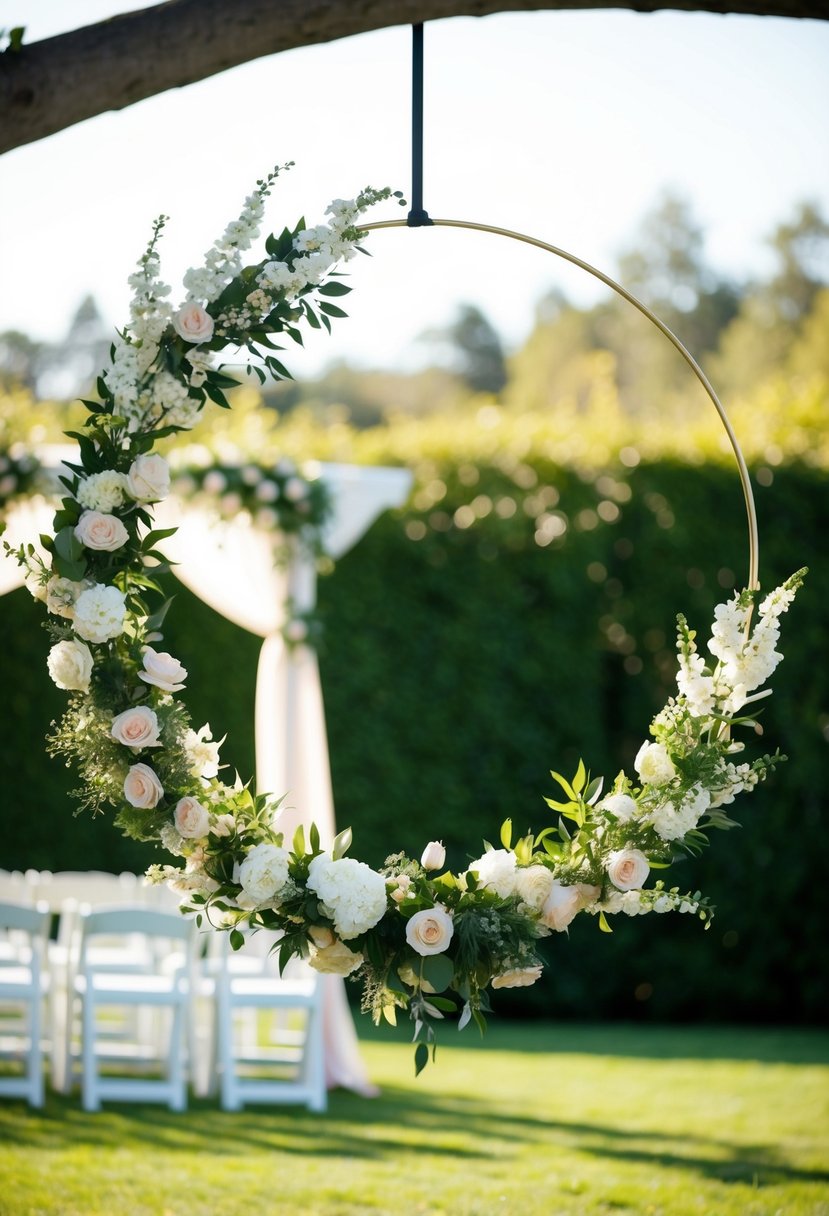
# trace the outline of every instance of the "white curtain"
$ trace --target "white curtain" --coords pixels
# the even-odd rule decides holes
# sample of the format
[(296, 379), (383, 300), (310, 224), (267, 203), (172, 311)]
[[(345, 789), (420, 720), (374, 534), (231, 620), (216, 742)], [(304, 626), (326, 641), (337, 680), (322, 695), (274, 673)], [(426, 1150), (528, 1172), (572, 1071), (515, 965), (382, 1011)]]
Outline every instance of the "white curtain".
[[(313, 609), (316, 599), (315, 562), (298, 549), (285, 569), (275, 568), (272, 541), (243, 515), (233, 522), (221, 522), (210, 512), (170, 498), (155, 509), (157, 527), (177, 527), (179, 532), (161, 545), (179, 579), (217, 612), (263, 639), (257, 674), (255, 721), (257, 790), (285, 796), (278, 823), (289, 845), (297, 824), (317, 823), (323, 845), (330, 843), (336, 831), (324, 713), (316, 653), (305, 645), (286, 646), (281, 634), (288, 599), (297, 614)], [(336, 559), (353, 546), (382, 511), (403, 504), (412, 484), (409, 470), (323, 463), (320, 471), (334, 505), (324, 540), (326, 552)], [(327, 1082), (367, 1094), (376, 1093), (368, 1078), (341, 979), (325, 976), (325, 1037)], [(11, 514), (6, 536), (14, 544), (36, 539), (40, 532), (50, 530), (52, 511), (42, 502), (21, 505)], [(0, 553), (0, 594), (23, 585), (22, 573), (17, 564)]]
[[(171, 498), (156, 513), (160, 526), (179, 528), (163, 547), (180, 581), (219, 613), (263, 639), (257, 674), (255, 721), (257, 790), (285, 797), (277, 822), (289, 846), (297, 825), (316, 823), (324, 846), (331, 842), (336, 830), (324, 712), (316, 653), (305, 645), (286, 646), (282, 634), (287, 599), (296, 614), (312, 610), (316, 601), (316, 574), (313, 559), (296, 549), (286, 569), (275, 568), (272, 542), (243, 516), (231, 522), (218, 521), (208, 510), (184, 506)], [(325, 550), (336, 559), (357, 542), (381, 511), (403, 503), (412, 485), (409, 470), (322, 464), (320, 473), (332, 499), (332, 515), (324, 538)], [(367, 1094), (375, 1092), (367, 1076), (341, 979), (327, 976), (324, 1011), (327, 1082)]]

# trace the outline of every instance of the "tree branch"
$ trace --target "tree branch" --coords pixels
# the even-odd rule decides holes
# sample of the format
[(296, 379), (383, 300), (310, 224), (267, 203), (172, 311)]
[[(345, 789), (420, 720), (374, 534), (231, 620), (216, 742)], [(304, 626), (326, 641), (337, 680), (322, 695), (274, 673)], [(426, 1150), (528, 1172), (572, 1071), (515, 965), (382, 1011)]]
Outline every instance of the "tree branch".
[(169, 0), (163, 3), (0, 54), (0, 153), (33, 142), (98, 114), (119, 109), (172, 88), (182, 87), (260, 57), (382, 28), (456, 16), (482, 16), (502, 11), (620, 8), (643, 12), (665, 9), (823, 19), (827, 18), (826, 0), (673, 0), (665, 5), (655, 0), (358, 0), (233, 0)]

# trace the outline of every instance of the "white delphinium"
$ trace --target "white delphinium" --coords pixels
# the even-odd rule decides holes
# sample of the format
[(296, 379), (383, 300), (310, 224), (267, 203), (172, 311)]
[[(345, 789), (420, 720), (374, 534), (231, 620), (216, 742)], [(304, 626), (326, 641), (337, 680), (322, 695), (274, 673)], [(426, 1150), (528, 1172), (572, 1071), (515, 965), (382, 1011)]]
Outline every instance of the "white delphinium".
[(713, 780), (710, 806), (714, 808), (732, 803), (737, 794), (753, 789), (761, 779), (760, 773), (747, 763), (736, 765), (730, 762), (724, 762), (721, 770)]
[(264, 214), (264, 199), (269, 195), (271, 186), (280, 172), (279, 168), (275, 168), (248, 197), (238, 218), (230, 222), (205, 256), (204, 265), (187, 271), (183, 280), (188, 300), (196, 300), (208, 303), (214, 301), (242, 269), (241, 253), (250, 248), (254, 240), (259, 236), (261, 221)]
[(716, 691), (713, 677), (705, 672), (705, 664), (703, 658), (695, 653), (684, 654), (680, 651), (677, 678), (678, 691), (685, 697), (687, 705), (691, 712), (700, 717), (706, 717), (714, 711), (716, 699)]

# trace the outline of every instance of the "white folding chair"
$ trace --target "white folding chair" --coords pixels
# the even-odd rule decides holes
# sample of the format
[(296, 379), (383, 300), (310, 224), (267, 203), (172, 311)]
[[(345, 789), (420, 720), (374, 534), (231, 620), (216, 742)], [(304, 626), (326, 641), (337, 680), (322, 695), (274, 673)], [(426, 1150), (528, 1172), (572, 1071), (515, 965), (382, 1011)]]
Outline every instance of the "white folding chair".
[[(73, 1001), (80, 1006), (81, 1019), (80, 1064), (83, 1108), (88, 1111), (100, 1110), (102, 1101), (164, 1101), (173, 1111), (186, 1108), (186, 1071), (188, 1018), (193, 967), (194, 925), (180, 915), (140, 906), (81, 912), (77, 973), (73, 979)], [(96, 942), (120, 936), (131, 941), (140, 936), (155, 959), (151, 969), (134, 969), (127, 951), (121, 970), (110, 956), (103, 966), (96, 959)], [(150, 1034), (141, 1018), (134, 1022), (121, 1018), (124, 1011), (151, 1011), (154, 1020)], [(107, 1019), (118, 1015), (116, 1035), (107, 1034)], [(68, 1072), (70, 1086), (75, 1063), (75, 1052), (70, 1048)]]
[[(213, 1054), (223, 1110), (237, 1110), (250, 1103), (306, 1105), (312, 1111), (323, 1112), (328, 1104), (325, 1079), (322, 1013), (323, 988), (319, 975), (302, 963), (294, 961), (283, 976), (279, 976), (274, 955), (259, 958), (256, 966), (245, 962), (246, 948), (237, 955), (230, 951), (226, 933), (219, 933), (220, 951), (214, 967), (215, 1001), (215, 1031)], [(251, 1014), (259, 1031), (256, 1042), (252, 1042), (250, 1027)]]
[(0, 1077), (0, 1096), (24, 1097), (33, 1107), (42, 1107), (44, 1102), (44, 1086), (42, 1044), (42, 1020), (44, 999), (48, 993), (49, 977), (44, 965), (51, 913), (46, 905), (35, 906), (7, 903), (0, 903), (0, 936), (4, 948), (0, 954), (0, 1056), (23, 1063), (23, 1074)]

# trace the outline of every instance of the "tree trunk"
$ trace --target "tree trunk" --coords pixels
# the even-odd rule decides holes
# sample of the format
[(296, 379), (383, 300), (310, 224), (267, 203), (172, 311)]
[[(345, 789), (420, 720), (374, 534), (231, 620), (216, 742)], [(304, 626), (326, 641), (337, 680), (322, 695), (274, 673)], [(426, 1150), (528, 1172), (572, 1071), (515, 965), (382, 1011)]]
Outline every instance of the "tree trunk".
[(456, 16), (479, 16), (513, 10), (626, 8), (645, 13), (663, 9), (808, 18), (827, 18), (826, 0), (675, 0), (667, 5), (654, 0), (450, 0), (232, 0), (169, 0), (163, 3), (0, 54), (0, 153), (33, 142), (95, 115), (122, 108), (171, 88), (185, 86), (256, 58), (382, 28)]

